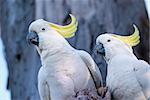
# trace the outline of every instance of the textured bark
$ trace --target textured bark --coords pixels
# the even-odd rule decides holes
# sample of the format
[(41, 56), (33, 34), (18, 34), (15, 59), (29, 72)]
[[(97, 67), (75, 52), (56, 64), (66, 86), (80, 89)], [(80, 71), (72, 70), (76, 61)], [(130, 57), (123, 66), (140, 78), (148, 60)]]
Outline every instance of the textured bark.
[(2, 3), (1, 7), (2, 11), (2, 27), (2, 37), (6, 50), (5, 48), (6, 54), (6, 59), (8, 63), (9, 75), (9, 80), (8, 87), (11, 91), (12, 95), (12, 100), (39, 100), (39, 98), (37, 88), (37, 73), (40, 65), (39, 63), (39, 59), (35, 50), (35, 49), (27, 44), (26, 40), (26, 36), (28, 32), (28, 27), (35, 17), (35, 4), (34, 0), (3, 0)]
[(34, 48), (27, 45), (25, 39), (28, 28), (29, 23), (33, 21), (33, 20), (36, 15), (36, 19), (43, 18), (49, 21), (60, 24), (67, 24), (69, 17), (69, 13), (73, 13), (77, 18), (79, 22), (78, 33), (77, 31), (76, 36), (68, 40), (72, 46), (78, 49), (82, 49), (88, 51), (93, 57), (97, 63), (103, 75), (103, 80), (105, 80), (106, 74), (106, 63), (100, 55), (95, 55), (93, 52), (96, 37), (102, 33), (107, 32), (115, 33), (123, 35), (128, 35), (133, 32), (132, 24), (135, 23), (139, 27), (141, 34), (141, 42), (138, 46), (134, 47), (136, 55), (140, 58), (150, 62), (149, 57), (149, 26), (148, 17), (145, 9), (144, 0), (36, 0), (36, 5), (33, 0), (2, 0), (1, 3), (1, 14), (2, 33), (2, 37), (4, 44), (6, 48), (6, 58), (8, 63), (9, 71), (9, 81), (8, 88), (11, 89), (12, 95), (13, 100), (39, 100), (37, 89), (37, 74), (40, 64), (39, 58)]

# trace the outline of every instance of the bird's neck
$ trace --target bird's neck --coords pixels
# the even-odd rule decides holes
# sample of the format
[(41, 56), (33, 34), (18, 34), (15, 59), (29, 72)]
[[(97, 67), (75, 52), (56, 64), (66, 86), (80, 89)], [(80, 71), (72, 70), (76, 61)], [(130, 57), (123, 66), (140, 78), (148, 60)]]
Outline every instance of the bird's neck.
[(132, 50), (133, 49), (127, 48), (120, 48), (118, 49), (110, 50), (110, 52), (106, 53), (105, 59), (107, 63), (108, 62), (111, 61), (114, 57), (122, 55), (122, 56), (126, 55), (127, 56), (133, 57), (133, 58), (137, 59), (137, 58), (134, 54)]
[(66, 57), (71, 55), (75, 49), (72, 47), (71, 46), (67, 41), (66, 43), (60, 44), (59, 43), (59, 47), (57, 44), (57, 46), (49, 47), (46, 48), (41, 51), (39, 51), (39, 52), (41, 59), (42, 64), (45, 64), (50, 63), (48, 64), (52, 63), (51, 64), (57, 63), (61, 61)]

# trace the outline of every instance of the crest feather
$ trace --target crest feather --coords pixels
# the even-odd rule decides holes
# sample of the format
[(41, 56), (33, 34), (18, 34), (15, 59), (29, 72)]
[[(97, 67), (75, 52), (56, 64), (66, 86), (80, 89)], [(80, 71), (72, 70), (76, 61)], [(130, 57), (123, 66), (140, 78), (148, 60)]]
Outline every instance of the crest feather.
[(113, 35), (115, 37), (119, 39), (120, 40), (121, 40), (126, 43), (132, 47), (133, 46), (135, 46), (140, 43), (140, 40), (139, 31), (136, 25), (133, 24), (134, 29), (134, 33), (133, 34), (129, 36), (125, 36)]
[(77, 30), (78, 23), (75, 17), (71, 14), (70, 13), (71, 20), (72, 20), (70, 24), (65, 26), (59, 25), (53, 23), (49, 23), (51, 27), (52, 28), (62, 35), (63, 37), (68, 38), (72, 37), (76, 34), (75, 33)]

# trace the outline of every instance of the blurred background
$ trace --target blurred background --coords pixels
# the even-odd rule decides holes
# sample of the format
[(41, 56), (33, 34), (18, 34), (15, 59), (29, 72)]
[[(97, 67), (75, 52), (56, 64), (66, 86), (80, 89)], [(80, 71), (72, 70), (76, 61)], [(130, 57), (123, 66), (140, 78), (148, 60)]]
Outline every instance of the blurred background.
[(149, 27), (150, 29), (150, 24), (148, 16), (148, 11), (150, 11), (150, 0), (89, 0), (0, 0), (0, 31), (1, 35), (0, 36), (2, 40), (0, 40), (0, 100), (39, 100), (39, 96), (37, 86), (37, 74), (39, 69), (41, 65), (40, 62), (39, 57), (34, 47), (27, 44), (26, 40), (26, 36), (28, 32), (28, 27), (31, 22), (37, 19), (42, 18), (48, 21), (59, 24), (64, 25), (69, 23), (70, 19), (69, 14), (72, 13), (77, 19), (79, 23), (78, 30), (75, 37), (67, 39), (74, 48), (81, 49), (85, 50), (90, 53), (98, 65), (101, 71), (103, 76), (104, 83), (105, 85), (106, 69), (107, 71), (106, 63), (100, 55), (95, 55), (93, 52), (96, 37), (101, 34), (107, 32), (123, 35), (128, 35), (132, 34), (134, 30), (132, 25), (133, 23), (137, 25), (140, 31), (141, 41), (139, 45), (133, 48), (136, 55), (139, 59), (142, 59), (150, 63), (150, 32)]

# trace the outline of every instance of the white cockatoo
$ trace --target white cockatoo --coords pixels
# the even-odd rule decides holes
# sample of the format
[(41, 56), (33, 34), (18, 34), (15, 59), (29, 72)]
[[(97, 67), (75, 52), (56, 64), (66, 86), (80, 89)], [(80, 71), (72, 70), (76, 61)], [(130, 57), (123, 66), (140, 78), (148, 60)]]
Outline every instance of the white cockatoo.
[(95, 89), (101, 86), (102, 86), (102, 81), (101, 74), (99, 69), (90, 55), (86, 52), (81, 50), (77, 50), (72, 47), (67, 41), (65, 38), (68, 38), (73, 36), (77, 29), (77, 24), (78, 24), (74, 16), (70, 14), (72, 20), (70, 24), (65, 26), (57, 25), (53, 23), (48, 22), (42, 19), (39, 19), (31, 23), (29, 27), (29, 33), (27, 36), (27, 40), (31, 43), (35, 45), (41, 59), (42, 66), (39, 71), (38, 76), (38, 88), (41, 100), (66, 100), (72, 96), (73, 96), (79, 91), (84, 89), (89, 88)]
[(97, 37), (96, 42), (96, 51), (104, 56), (105, 59), (108, 65), (106, 83), (108, 87), (108, 89), (112, 95), (112, 98), (115, 100), (149, 100), (150, 98), (150, 65), (146, 62), (142, 60), (140, 60), (134, 55), (132, 47), (137, 45), (140, 41), (140, 38), (138, 28), (134, 25), (135, 32), (130, 36), (123, 36), (111, 34), (112, 33), (103, 34)]

